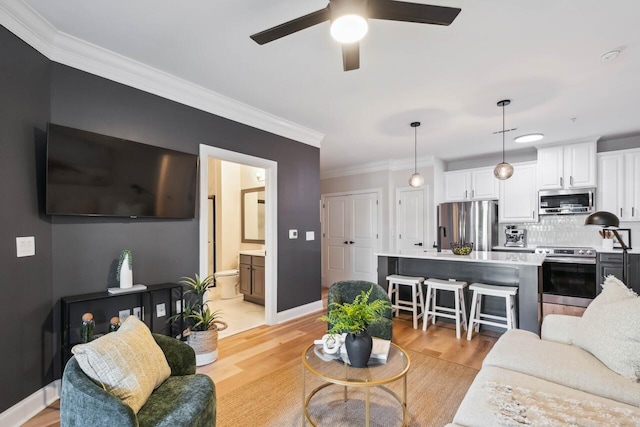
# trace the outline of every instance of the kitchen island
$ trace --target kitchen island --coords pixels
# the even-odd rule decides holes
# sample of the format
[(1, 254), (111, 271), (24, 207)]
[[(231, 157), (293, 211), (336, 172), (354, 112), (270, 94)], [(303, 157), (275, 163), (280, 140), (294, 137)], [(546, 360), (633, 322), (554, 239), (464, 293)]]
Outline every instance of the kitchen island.
[[(475, 282), (496, 285), (519, 287), (517, 298), (518, 327), (539, 334), (541, 321), (542, 281), (542, 265), (546, 256), (540, 254), (475, 251), (468, 255), (455, 255), (450, 252), (425, 252), (412, 254), (378, 253), (378, 284), (387, 289), (386, 277), (391, 274), (397, 274), (422, 277), (466, 281), (469, 285)], [(498, 315), (504, 315), (504, 306), (489, 300), (483, 303), (483, 310)], [(471, 294), (467, 289), (465, 296), (467, 304), (467, 315), (470, 308)], [(444, 294), (442, 300), (446, 306), (449, 295)], [(454, 298), (450, 298), (451, 305)]]

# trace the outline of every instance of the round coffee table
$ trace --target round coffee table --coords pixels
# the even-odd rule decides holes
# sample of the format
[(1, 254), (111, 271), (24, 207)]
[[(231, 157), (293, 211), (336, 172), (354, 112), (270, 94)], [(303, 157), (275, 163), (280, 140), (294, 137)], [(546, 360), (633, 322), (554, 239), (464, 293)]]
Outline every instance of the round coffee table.
[[(314, 426), (318, 425), (312, 418), (308, 410), (309, 404), (316, 393), (325, 388), (332, 385), (344, 386), (344, 400), (347, 401), (347, 387), (357, 387), (364, 388), (365, 396), (365, 426), (370, 427), (370, 387), (376, 387), (385, 391), (401, 405), (402, 413), (402, 426), (406, 426), (408, 422), (407, 401), (407, 375), (410, 365), (410, 360), (405, 351), (395, 344), (391, 343), (389, 354), (386, 363), (377, 362), (372, 359), (366, 368), (354, 368), (338, 357), (324, 354), (321, 345), (312, 344), (305, 349), (302, 354), (302, 388), (303, 408), (302, 425), (306, 425), (307, 420)], [(307, 396), (306, 389), (306, 375), (307, 371), (327, 382), (313, 389)], [(384, 385), (403, 379), (403, 390), (401, 397)]]

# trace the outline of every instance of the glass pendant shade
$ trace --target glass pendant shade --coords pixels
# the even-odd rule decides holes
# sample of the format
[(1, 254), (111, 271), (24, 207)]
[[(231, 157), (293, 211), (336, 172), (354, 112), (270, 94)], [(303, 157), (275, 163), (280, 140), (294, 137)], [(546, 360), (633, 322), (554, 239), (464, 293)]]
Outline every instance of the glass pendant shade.
[(368, 31), (368, 24), (366, 19), (359, 15), (353, 14), (348, 14), (339, 17), (332, 22), (330, 29), (331, 34), (334, 39), (341, 43), (354, 43), (362, 39)]
[(418, 188), (424, 184), (424, 179), (421, 174), (416, 172), (417, 173), (412, 174), (409, 179), (409, 185), (414, 188)]
[(512, 165), (506, 162), (500, 162), (494, 169), (494, 174), (496, 178), (500, 180), (504, 180), (508, 179), (513, 175), (514, 169)]

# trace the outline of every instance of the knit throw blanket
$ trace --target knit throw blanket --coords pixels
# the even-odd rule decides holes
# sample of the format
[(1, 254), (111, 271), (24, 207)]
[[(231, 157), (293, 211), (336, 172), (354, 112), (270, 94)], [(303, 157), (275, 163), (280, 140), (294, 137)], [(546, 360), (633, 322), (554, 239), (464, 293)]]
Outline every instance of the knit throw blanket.
[(502, 426), (545, 426), (598, 427), (605, 426), (640, 427), (640, 409), (599, 403), (594, 401), (573, 399), (539, 391), (492, 382), (487, 382), (484, 387), (488, 391), (489, 402), (493, 409), (494, 413)]

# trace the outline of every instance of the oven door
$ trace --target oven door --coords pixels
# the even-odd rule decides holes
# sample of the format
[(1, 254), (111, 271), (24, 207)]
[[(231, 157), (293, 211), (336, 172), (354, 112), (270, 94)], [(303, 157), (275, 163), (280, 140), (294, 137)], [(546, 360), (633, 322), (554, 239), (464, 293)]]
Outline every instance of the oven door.
[(547, 258), (543, 265), (543, 302), (550, 303), (586, 307), (596, 296), (597, 287), (596, 282), (596, 266), (595, 259), (586, 259), (560, 258)]

